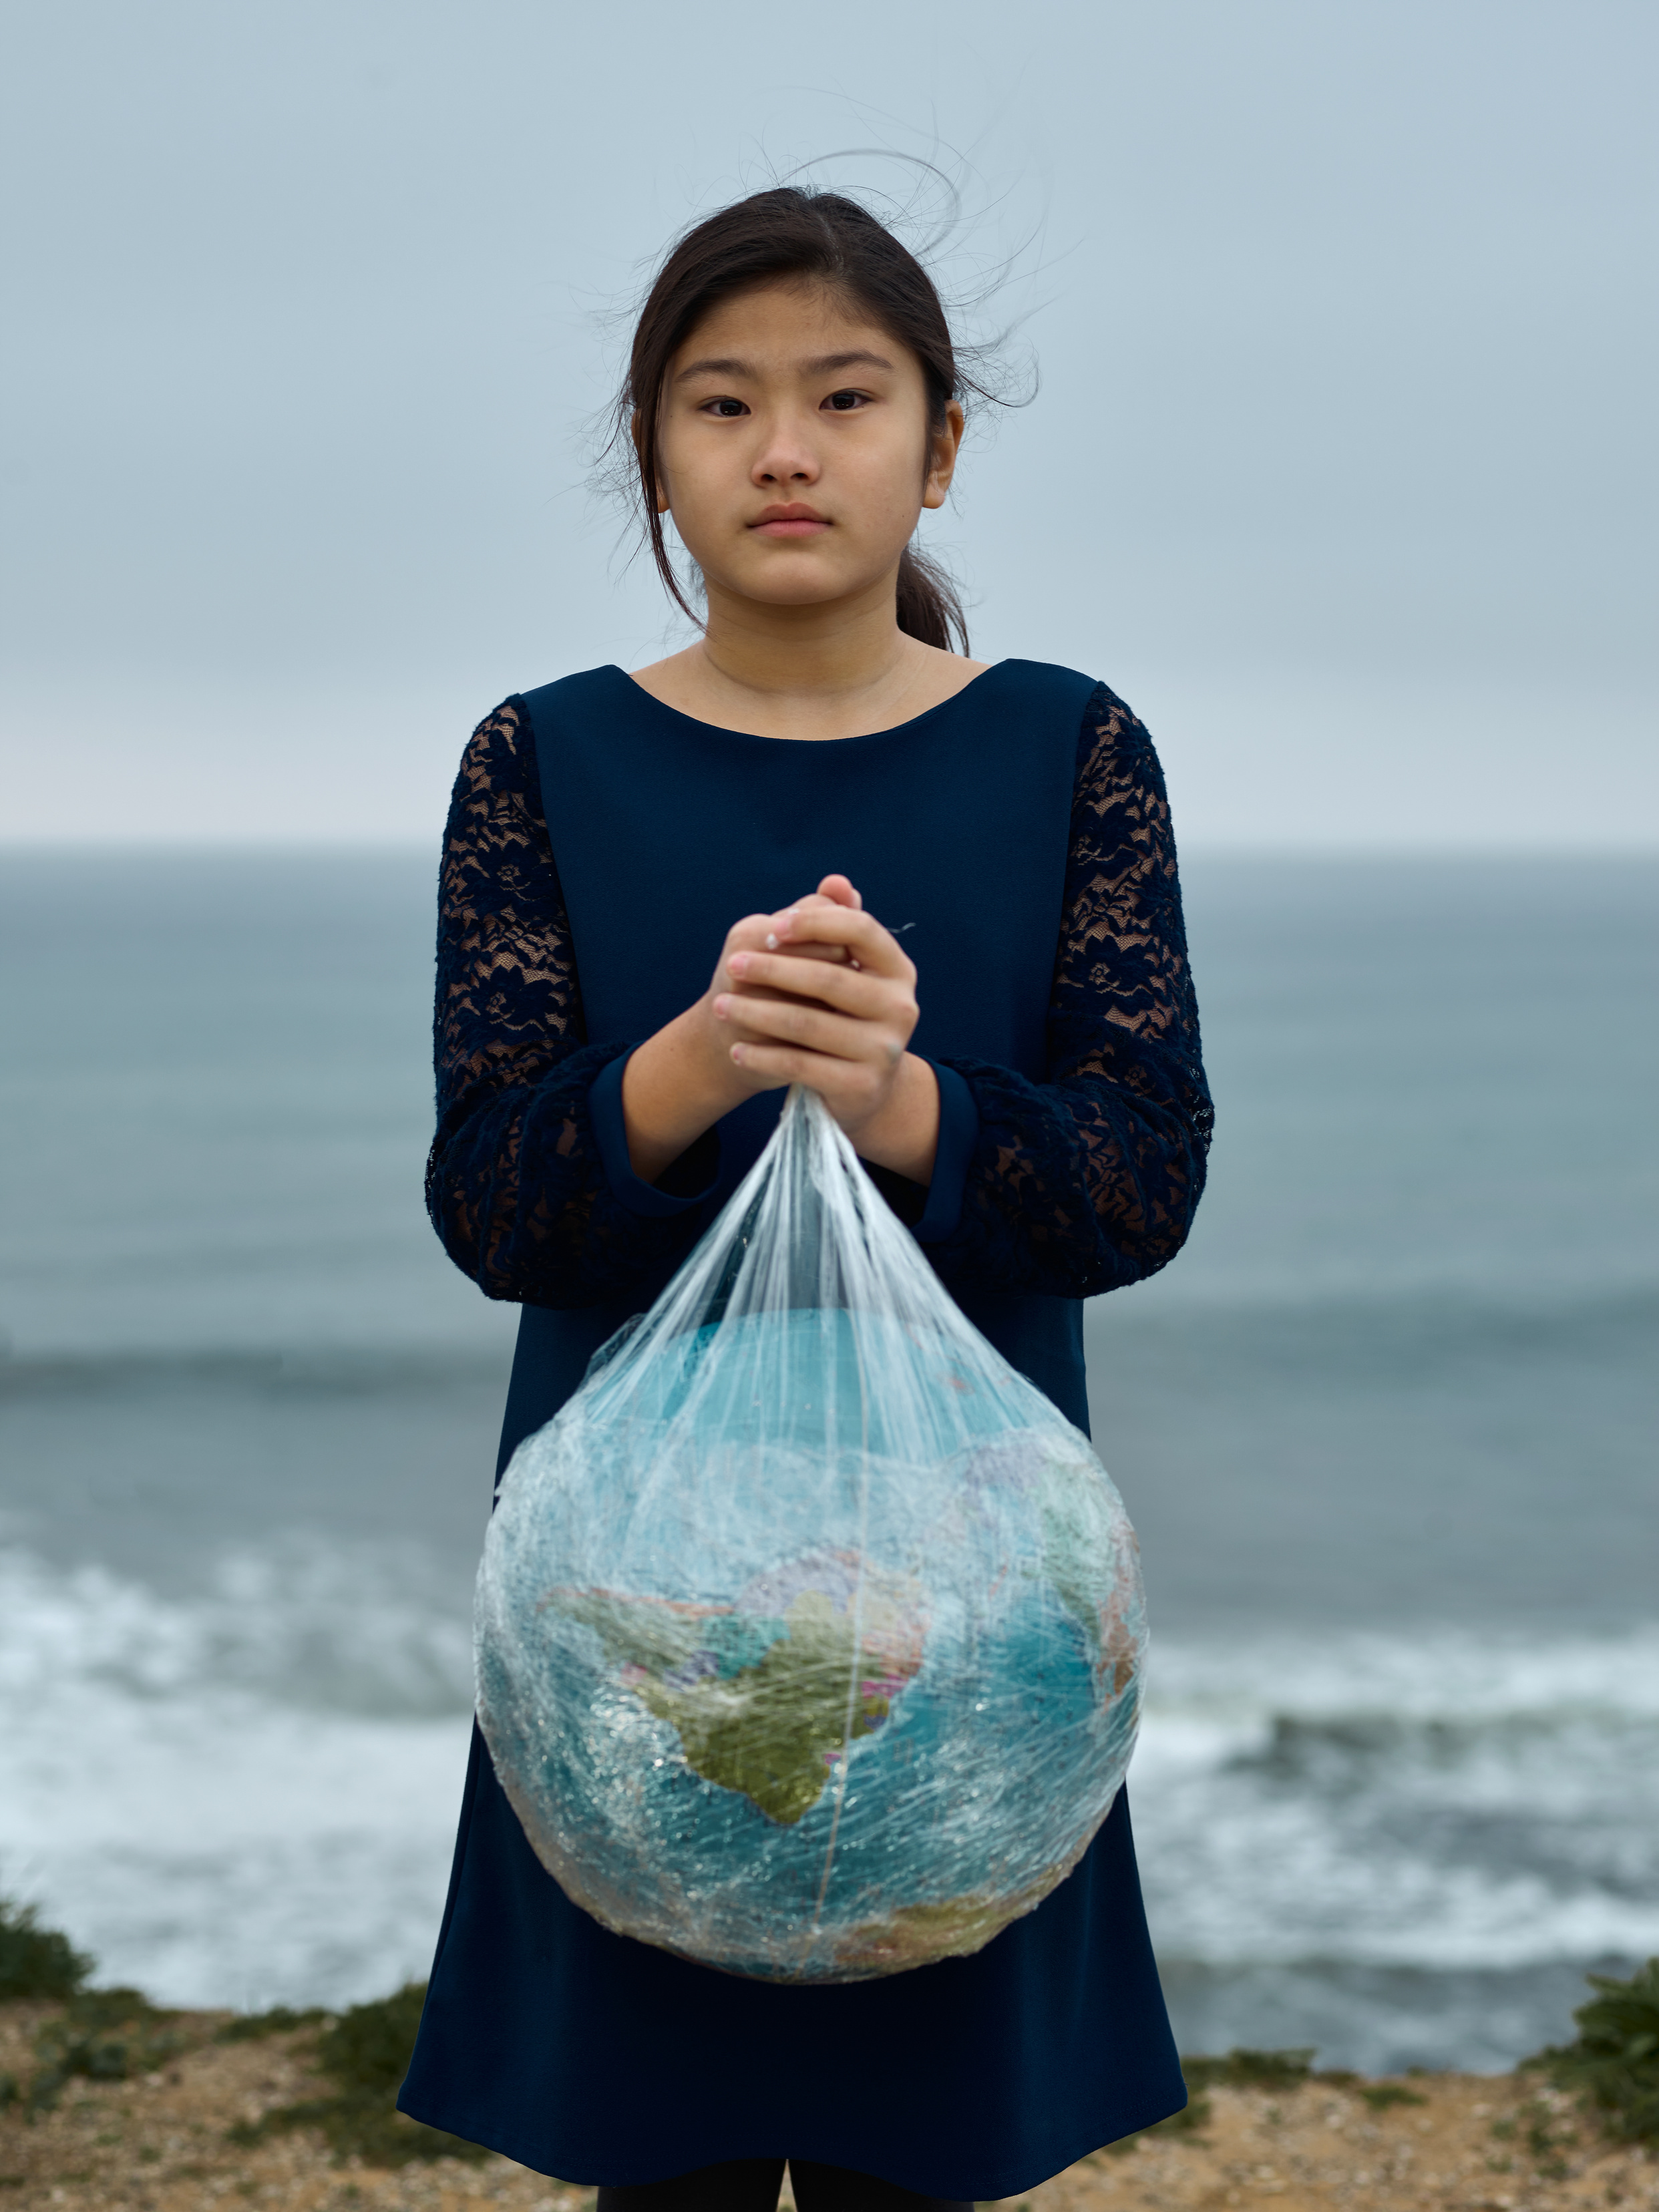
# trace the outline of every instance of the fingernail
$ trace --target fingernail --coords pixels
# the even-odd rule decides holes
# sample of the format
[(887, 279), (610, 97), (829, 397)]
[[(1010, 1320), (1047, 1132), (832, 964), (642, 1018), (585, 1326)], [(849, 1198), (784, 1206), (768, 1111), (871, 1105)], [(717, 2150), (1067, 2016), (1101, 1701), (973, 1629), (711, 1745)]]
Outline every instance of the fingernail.
[(732, 957), (728, 962), (728, 969), (733, 975), (740, 978), (747, 974), (750, 963), (750, 956), (745, 952), (739, 952)]
[(741, 1043), (732, 1045), (731, 1048), (731, 1057), (734, 1063), (741, 1065), (744, 1059), (744, 1048)]
[(766, 949), (774, 951), (777, 949), (780, 941), (776, 933), (769, 933), (765, 940)]
[(729, 999), (725, 994), (717, 996), (714, 1003), (714, 1011), (717, 1018), (724, 1019), (727, 1018), (729, 1005)]

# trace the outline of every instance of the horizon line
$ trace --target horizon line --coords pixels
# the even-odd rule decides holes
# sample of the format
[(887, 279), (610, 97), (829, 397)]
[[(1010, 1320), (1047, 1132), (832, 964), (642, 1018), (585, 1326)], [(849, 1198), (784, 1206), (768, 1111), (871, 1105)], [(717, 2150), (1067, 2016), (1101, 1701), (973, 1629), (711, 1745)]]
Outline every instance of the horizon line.
[[(1341, 837), (1256, 840), (1187, 836), (1176, 841), (1181, 859), (1516, 860), (1543, 857), (1659, 861), (1659, 832), (1644, 839), (1532, 838), (1419, 840)], [(0, 859), (86, 856), (133, 858), (236, 855), (304, 858), (377, 854), (390, 858), (424, 854), (436, 861), (442, 851), (442, 836), (399, 837), (230, 833), (201, 836), (81, 836), (76, 837), (0, 836)]]

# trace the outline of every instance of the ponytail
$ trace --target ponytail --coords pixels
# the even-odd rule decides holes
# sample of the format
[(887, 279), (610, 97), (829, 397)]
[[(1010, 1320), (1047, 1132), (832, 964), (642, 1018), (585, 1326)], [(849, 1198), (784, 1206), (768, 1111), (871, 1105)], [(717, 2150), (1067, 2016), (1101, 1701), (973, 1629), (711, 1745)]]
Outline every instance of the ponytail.
[(957, 589), (942, 566), (912, 544), (902, 553), (897, 578), (897, 625), (901, 631), (928, 645), (967, 654), (969, 647), (965, 617)]

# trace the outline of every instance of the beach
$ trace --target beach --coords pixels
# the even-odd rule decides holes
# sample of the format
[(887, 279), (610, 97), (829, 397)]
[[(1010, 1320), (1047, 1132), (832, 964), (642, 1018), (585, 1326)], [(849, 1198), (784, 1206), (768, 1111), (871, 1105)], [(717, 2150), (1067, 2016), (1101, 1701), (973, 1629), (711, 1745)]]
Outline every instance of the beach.
[[(1447, 2073), (1273, 2087), (1209, 2087), (1205, 2124), (1140, 2136), (1127, 2147), (1094, 2154), (1007, 2204), (1036, 2212), (1171, 2212), (1261, 2204), (1279, 2212), (1382, 2212), (1417, 2205), (1449, 2212), (1566, 2212), (1566, 2208), (1659, 2205), (1659, 2160), (1607, 2139), (1561, 2094), (1525, 2072), (1498, 2075)], [(388, 2169), (337, 2156), (316, 2129), (298, 2129), (248, 2146), (227, 2140), (227, 2131), (319, 2091), (308, 2028), (234, 2042), (215, 2040), (232, 2015), (195, 2012), (177, 2018), (178, 2047), (147, 2073), (125, 2081), (73, 2081), (55, 2109), (27, 2120), (18, 2104), (0, 2113), (0, 2200), (17, 2212), (207, 2212), (242, 2203), (276, 2204), (300, 2212), (374, 2207), (376, 2212), (450, 2212), (486, 2203), (524, 2212), (589, 2212), (593, 2191), (538, 2176), (505, 2159), (421, 2160)], [(61, 2007), (17, 2003), (0, 2008), (0, 2073), (27, 2078), (34, 2038)]]

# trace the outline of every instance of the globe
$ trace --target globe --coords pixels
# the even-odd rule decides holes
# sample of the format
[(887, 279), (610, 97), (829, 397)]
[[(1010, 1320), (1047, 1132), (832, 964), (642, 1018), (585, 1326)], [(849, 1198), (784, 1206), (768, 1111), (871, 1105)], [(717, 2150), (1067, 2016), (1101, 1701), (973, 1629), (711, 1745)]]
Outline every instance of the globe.
[(476, 1607), (479, 1717), (497, 1772), (536, 1853), (572, 1899), (608, 1927), (730, 1973), (785, 1982), (858, 1981), (976, 1950), (1065, 1878), (1111, 1807), (1133, 1748), (1146, 1632), (1136, 1545), (1119, 1496), (1085, 1437), (957, 1316), (941, 1327), (889, 1312), (799, 1305), (637, 1332), (601, 1355), (581, 1392), (514, 1457), (486, 1544)]

